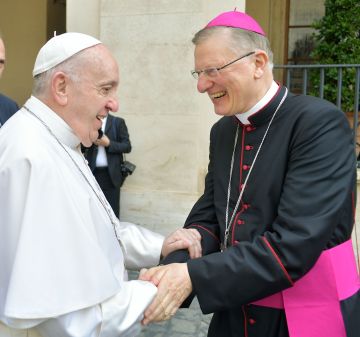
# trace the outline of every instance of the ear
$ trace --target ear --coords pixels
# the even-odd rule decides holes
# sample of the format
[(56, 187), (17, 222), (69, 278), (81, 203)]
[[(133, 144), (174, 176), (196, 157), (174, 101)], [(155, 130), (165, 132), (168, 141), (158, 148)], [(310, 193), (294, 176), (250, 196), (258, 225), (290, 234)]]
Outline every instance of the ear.
[(52, 76), (51, 89), (53, 98), (59, 105), (64, 106), (67, 104), (68, 100), (69, 78), (65, 73), (61, 72), (57, 72)]
[(255, 67), (254, 77), (257, 79), (261, 78), (263, 76), (267, 66), (268, 66), (269, 60), (269, 58), (266, 52), (262, 50), (257, 50), (255, 56)]

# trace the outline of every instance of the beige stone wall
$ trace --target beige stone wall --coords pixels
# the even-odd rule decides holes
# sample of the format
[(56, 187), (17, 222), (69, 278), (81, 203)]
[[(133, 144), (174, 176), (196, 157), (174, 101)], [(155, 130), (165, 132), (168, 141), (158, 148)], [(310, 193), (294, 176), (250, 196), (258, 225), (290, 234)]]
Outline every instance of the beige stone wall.
[[(190, 40), (196, 32), (218, 13), (234, 9), (244, 10), (244, 1), (233, 0), (225, 2), (221, 0), (183, 0), (179, 1), (167, 0), (124, 0), (68, 0), (68, 12), (67, 19), (68, 31), (73, 30), (96, 34), (96, 27), (99, 27), (99, 37), (112, 50), (120, 65), (120, 83), (119, 94), (120, 108), (118, 114), (126, 119), (134, 151), (126, 157), (137, 165), (135, 173), (126, 181), (121, 194), (121, 212), (123, 220), (143, 224), (162, 233), (167, 233), (182, 225), (193, 204), (202, 193), (204, 177), (207, 170), (208, 158), (209, 131), (211, 126), (217, 119), (207, 96), (198, 94), (196, 90), (196, 81), (190, 76), (190, 71), (193, 67), (193, 47)], [(87, 12), (88, 3), (91, 9), (99, 8), (99, 16), (94, 15), (94, 11)]]
[(79, 32), (91, 35), (99, 39), (100, 29), (100, 19), (101, 13), (100, 9), (101, 1), (99, 0), (66, 0), (66, 23), (68, 32)]

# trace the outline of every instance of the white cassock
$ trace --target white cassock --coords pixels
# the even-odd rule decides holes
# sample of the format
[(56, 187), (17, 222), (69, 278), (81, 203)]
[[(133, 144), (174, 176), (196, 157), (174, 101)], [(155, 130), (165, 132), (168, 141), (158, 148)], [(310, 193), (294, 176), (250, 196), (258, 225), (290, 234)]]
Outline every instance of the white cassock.
[(22, 108), (0, 129), (0, 337), (7, 337), (99, 337), (136, 336), (140, 331), (143, 312), (156, 294), (156, 288), (152, 283), (136, 280), (128, 282), (125, 268), (134, 269), (156, 265), (159, 261), (163, 240), (162, 236), (133, 224), (116, 221), (116, 231), (123, 245), (121, 249), (108, 214), (94, 191), (97, 184), (80, 151), (79, 140), (70, 127), (55, 113), (35, 97), (31, 97), (25, 105), (49, 127), (54, 135), (31, 113)]

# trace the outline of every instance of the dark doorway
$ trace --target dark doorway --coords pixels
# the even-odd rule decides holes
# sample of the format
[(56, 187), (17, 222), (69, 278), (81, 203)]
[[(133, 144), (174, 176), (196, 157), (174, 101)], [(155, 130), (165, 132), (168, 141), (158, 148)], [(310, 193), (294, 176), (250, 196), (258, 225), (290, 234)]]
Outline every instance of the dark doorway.
[(54, 36), (54, 34), (59, 35), (66, 32), (66, 0), (48, 0), (47, 3), (47, 40)]

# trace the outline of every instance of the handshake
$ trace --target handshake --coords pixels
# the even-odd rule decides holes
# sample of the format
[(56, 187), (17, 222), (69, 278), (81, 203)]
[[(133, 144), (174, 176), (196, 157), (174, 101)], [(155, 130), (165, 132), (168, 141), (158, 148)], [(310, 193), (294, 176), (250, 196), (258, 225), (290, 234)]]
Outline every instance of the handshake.
[[(151, 282), (159, 289), (153, 301), (145, 311), (142, 324), (147, 325), (152, 322), (157, 322), (169, 319), (173, 316), (184, 301), (192, 293), (192, 285), (188, 270), (186, 263), (174, 263), (167, 265), (162, 265), (148, 269), (141, 269), (139, 276), (139, 280)], [(201, 237), (199, 233), (196, 229), (179, 229), (165, 238), (162, 249), (162, 257), (165, 257), (172, 252), (181, 249), (187, 249), (191, 258), (196, 258), (201, 257), (202, 253), (201, 248)]]

